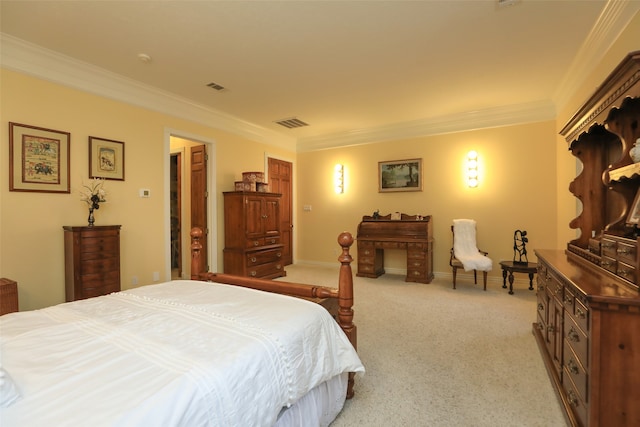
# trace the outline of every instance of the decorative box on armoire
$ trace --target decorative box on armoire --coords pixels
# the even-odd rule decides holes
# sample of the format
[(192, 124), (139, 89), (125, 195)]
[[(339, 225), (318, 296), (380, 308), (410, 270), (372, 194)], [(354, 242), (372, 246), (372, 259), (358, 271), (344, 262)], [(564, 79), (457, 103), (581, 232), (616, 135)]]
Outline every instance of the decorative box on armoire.
[(281, 242), (280, 221), (280, 203), (281, 195), (277, 193), (234, 191), (224, 193), (225, 238), (224, 259), (224, 273), (251, 277), (272, 279), (286, 275), (282, 259), (283, 253), (283, 246)]
[(104, 295), (121, 290), (120, 263), (120, 225), (111, 225), (109, 226), (64, 226), (65, 266), (65, 290), (67, 302)]

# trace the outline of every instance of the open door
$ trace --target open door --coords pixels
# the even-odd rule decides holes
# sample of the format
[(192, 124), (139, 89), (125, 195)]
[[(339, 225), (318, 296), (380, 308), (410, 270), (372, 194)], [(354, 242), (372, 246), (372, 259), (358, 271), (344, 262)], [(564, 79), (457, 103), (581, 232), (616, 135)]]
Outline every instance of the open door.
[(272, 158), (268, 158), (268, 168), (269, 190), (270, 192), (283, 194), (279, 206), (280, 204), (280, 218), (281, 242), (284, 246), (282, 260), (284, 265), (292, 265), (293, 241), (292, 204), (292, 163), (283, 160)]
[(207, 245), (208, 239), (207, 208), (207, 200), (208, 196), (207, 187), (207, 165), (206, 144), (191, 147), (190, 154), (191, 162), (191, 228), (198, 227), (203, 229), (201, 257), (207, 263), (205, 271), (209, 271)]

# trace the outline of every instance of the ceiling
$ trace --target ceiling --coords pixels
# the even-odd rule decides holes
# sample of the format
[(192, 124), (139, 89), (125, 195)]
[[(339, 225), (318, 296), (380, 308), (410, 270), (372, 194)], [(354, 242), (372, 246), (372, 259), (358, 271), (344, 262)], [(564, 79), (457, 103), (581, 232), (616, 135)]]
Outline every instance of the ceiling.
[[(503, 112), (507, 109), (555, 111), (567, 87), (574, 83), (579, 70), (594, 66), (598, 59), (582, 46), (589, 42), (603, 52), (632, 16), (621, 18), (618, 3), (601, 0), (583, 1), (521, 0), (502, 8), (496, 0), (450, 1), (106, 1), (0, 1), (0, 32), (74, 58), (268, 130), (294, 138), (299, 143), (347, 139), (361, 131), (369, 136), (390, 129), (397, 130), (445, 120), (460, 122), (484, 112)], [(295, 117), (309, 125), (289, 130), (274, 121)], [(210, 82), (225, 87), (221, 92), (207, 87)], [(149, 55), (149, 62), (140, 61), (139, 54)]]

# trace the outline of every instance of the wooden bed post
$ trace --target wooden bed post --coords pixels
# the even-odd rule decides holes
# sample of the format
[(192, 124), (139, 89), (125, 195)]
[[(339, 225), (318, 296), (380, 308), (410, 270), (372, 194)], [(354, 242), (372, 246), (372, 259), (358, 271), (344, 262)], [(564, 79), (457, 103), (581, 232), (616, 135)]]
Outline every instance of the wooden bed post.
[[(339, 274), (338, 302), (339, 306), (338, 313), (338, 323), (345, 333), (353, 346), (357, 351), (357, 330), (356, 326), (353, 322), (353, 278), (351, 266), (353, 259), (350, 254), (349, 250), (354, 240), (352, 235), (347, 232), (343, 232), (338, 237), (338, 243), (342, 248), (342, 254), (337, 258), (341, 264)], [(354, 383), (355, 373), (351, 371), (348, 375), (348, 382), (346, 398), (351, 399), (354, 395)]]
[(193, 227), (190, 233), (192, 241), (191, 248), (191, 280), (200, 280), (201, 266), (201, 253), (202, 245), (200, 242), (203, 233), (201, 229), (197, 227)]

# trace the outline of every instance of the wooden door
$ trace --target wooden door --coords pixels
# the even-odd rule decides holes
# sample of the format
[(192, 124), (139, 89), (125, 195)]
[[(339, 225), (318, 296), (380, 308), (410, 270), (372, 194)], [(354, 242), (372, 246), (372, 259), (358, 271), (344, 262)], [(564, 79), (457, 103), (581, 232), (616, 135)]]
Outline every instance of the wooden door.
[(203, 144), (191, 148), (190, 154), (191, 160), (191, 228), (198, 227), (203, 230), (203, 235), (201, 240), (202, 246), (201, 259), (205, 261), (207, 272), (209, 268), (208, 261), (207, 244), (208, 240), (207, 209), (207, 170), (206, 165), (207, 161), (206, 150), (206, 146)]
[(282, 261), (284, 265), (292, 264), (293, 243), (292, 200), (292, 182), (293, 178), (292, 169), (292, 163), (274, 158), (268, 158), (269, 191), (275, 193), (280, 193), (282, 196), (279, 204), (280, 214), (280, 220), (281, 242), (284, 244)]

